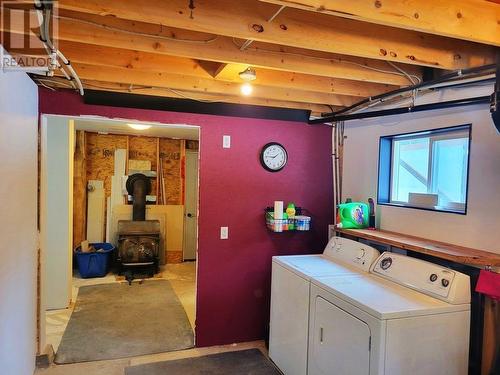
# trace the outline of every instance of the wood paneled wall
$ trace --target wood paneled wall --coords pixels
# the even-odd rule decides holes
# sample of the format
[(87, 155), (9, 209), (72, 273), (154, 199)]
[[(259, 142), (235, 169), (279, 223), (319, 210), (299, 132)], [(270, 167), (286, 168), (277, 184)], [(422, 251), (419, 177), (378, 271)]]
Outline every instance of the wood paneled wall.
[(165, 204), (178, 205), (184, 204), (183, 193), (184, 177), (181, 173), (184, 165), (185, 141), (181, 140), (174, 140), (160, 139), (159, 152), (159, 159), (162, 166), (165, 182), (166, 200)]
[(114, 154), (116, 149), (128, 149), (129, 139), (130, 137), (126, 135), (102, 134), (89, 132), (85, 132), (86, 152), (86, 172), (87, 180), (104, 180), (105, 197), (109, 197), (111, 193), (111, 178), (114, 173)]

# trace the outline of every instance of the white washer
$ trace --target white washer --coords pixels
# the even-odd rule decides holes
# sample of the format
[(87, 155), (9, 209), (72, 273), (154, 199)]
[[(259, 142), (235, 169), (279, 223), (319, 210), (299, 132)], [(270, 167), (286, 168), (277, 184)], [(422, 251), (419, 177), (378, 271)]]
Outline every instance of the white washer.
[(310, 314), (310, 333), (308, 375), (466, 375), (468, 371), (470, 313), (470, 281), (468, 276), (432, 263), (399, 254), (384, 252), (373, 265), (369, 274), (332, 277), (319, 277), (312, 280)]
[(345, 275), (352, 275), (368, 272), (371, 265), (380, 254), (377, 250), (365, 244), (339, 237), (332, 237), (328, 243), (323, 254), (317, 255), (279, 256), (273, 257), (272, 268), (269, 356), (285, 375), (305, 375), (307, 371), (307, 359), (309, 326), (310, 284), (311, 278), (320, 276)]

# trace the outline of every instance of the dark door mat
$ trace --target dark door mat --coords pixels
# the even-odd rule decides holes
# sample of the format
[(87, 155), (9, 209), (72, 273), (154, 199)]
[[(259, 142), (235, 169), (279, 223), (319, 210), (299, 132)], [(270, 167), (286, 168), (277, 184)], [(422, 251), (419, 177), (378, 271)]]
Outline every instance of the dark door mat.
[(131, 284), (120, 283), (103, 284), (83, 287), (79, 289), (76, 305), (62, 339), (55, 358), (56, 364), (62, 364), (129, 357), (191, 348), (194, 344), (194, 335), (184, 308), (167, 280), (157, 280)]
[(125, 375), (219, 375), (223, 374), (234, 375), (277, 375), (281, 374), (269, 360), (257, 349), (246, 350), (221, 353), (199, 357), (145, 364), (136, 366), (130, 366), (125, 369)]

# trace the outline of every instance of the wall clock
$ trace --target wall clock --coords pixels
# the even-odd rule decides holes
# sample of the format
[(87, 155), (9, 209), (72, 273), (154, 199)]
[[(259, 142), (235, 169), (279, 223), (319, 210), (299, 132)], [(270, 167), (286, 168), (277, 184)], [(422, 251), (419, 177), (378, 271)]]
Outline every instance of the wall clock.
[(261, 151), (260, 158), (261, 163), (263, 167), (267, 170), (271, 172), (277, 172), (283, 169), (287, 163), (288, 157), (287, 152), (284, 146), (278, 143), (274, 142), (270, 142), (263, 147)]

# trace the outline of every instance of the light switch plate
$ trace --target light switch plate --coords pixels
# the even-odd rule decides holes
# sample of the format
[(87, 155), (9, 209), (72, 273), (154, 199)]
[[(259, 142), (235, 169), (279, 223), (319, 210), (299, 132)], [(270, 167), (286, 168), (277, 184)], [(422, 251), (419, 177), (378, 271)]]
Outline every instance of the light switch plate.
[(228, 227), (220, 227), (220, 239), (228, 239)]
[(223, 135), (223, 148), (230, 148), (231, 146), (231, 136), (229, 135)]

